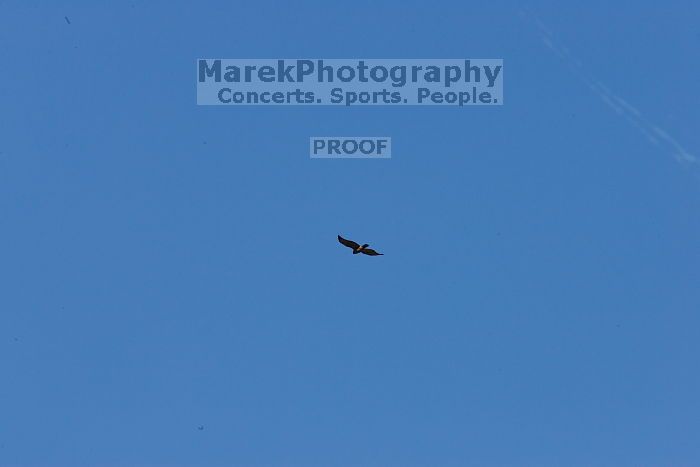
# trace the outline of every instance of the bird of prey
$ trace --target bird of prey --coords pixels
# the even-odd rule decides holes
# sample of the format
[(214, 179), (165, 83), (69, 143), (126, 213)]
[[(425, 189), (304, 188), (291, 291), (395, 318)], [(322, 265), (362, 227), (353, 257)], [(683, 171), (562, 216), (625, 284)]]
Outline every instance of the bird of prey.
[(345, 239), (338, 234), (338, 241), (343, 245), (352, 249), (354, 254), (362, 253), (366, 255), (374, 256), (383, 255), (383, 254), (376, 251), (372, 249), (368, 248), (369, 244), (365, 244), (361, 245), (353, 241)]

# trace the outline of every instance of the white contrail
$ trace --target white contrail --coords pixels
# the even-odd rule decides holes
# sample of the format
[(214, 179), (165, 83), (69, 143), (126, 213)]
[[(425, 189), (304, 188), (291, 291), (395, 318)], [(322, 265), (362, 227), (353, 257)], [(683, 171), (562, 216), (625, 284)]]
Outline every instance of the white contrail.
[(678, 141), (657, 125), (651, 122), (635, 107), (614, 93), (601, 82), (585, 71), (580, 60), (573, 56), (568, 49), (555, 40), (551, 32), (540, 19), (530, 12), (522, 11), (521, 15), (532, 22), (535, 26), (543, 43), (566, 63), (576, 76), (580, 79), (611, 109), (626, 120), (643, 134), (649, 142), (661, 148), (672, 155), (680, 164), (697, 166), (698, 161), (697, 157), (688, 152)]

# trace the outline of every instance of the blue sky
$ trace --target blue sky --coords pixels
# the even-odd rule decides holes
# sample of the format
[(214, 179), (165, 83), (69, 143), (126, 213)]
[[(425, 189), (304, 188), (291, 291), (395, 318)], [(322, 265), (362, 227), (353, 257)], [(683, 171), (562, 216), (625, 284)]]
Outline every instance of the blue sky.
[[(0, 2), (0, 466), (273, 466), (700, 465), (700, 377), (696, 369), (700, 351), (700, 173), (697, 162), (679, 163), (672, 141), (698, 158), (700, 6), (690, 1), (660, 6), (598, 2), (566, 6), (553, 2), (338, 2), (24, 1)], [(196, 58), (247, 58), (504, 58), (504, 105), (497, 107), (196, 107)], [(391, 160), (311, 160), (307, 154), (310, 135), (391, 135)], [(384, 257), (354, 256), (335, 242), (338, 234), (374, 245)], [(621, 99), (636, 111), (620, 109), (606, 100)], [(672, 138), (651, 141), (656, 128)]]

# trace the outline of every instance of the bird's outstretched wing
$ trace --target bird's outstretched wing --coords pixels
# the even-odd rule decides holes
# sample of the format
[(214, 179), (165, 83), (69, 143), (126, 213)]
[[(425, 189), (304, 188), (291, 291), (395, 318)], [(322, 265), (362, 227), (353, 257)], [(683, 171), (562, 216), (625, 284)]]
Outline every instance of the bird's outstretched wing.
[(383, 255), (382, 253), (378, 253), (378, 252), (372, 249), (368, 248), (365, 248), (360, 251), (360, 252), (367, 255), (374, 256)]
[(360, 245), (357, 243), (353, 241), (345, 239), (339, 235), (338, 236), (338, 241), (345, 246), (354, 249), (352, 250), (358, 249)]

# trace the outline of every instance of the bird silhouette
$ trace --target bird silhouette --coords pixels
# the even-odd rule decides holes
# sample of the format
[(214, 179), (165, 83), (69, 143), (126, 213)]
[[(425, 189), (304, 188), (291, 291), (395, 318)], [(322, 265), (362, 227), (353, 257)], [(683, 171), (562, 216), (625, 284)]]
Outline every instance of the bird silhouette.
[(369, 244), (365, 244), (361, 245), (351, 240), (345, 239), (338, 234), (338, 241), (343, 245), (353, 250), (353, 254), (364, 253), (362, 254), (373, 256), (384, 255), (372, 249), (368, 248)]

